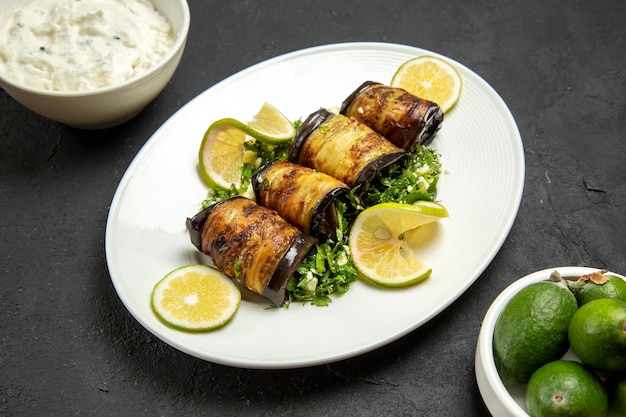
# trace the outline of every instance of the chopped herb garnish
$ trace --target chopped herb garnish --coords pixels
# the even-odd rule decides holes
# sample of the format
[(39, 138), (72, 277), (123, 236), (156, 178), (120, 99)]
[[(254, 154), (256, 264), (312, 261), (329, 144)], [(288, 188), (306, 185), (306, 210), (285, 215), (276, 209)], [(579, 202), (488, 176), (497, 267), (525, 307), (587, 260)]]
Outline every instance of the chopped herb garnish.
[(441, 164), (439, 160), (439, 156), (433, 148), (418, 145), (415, 149), (399, 162), (378, 173), (372, 181), (364, 198), (365, 206), (371, 206), (379, 203), (390, 202), (395, 202), (411, 204), (419, 200), (436, 201), (437, 184), (441, 171)]
[(351, 204), (347, 201), (337, 201), (336, 205), (341, 224), (334, 236), (330, 236), (326, 241), (315, 246), (301, 264), (297, 267), (296, 271), (290, 278), (287, 284), (287, 297), (285, 306), (292, 302), (303, 302), (318, 306), (326, 306), (332, 301), (330, 294), (342, 294), (348, 291), (349, 285), (356, 280), (357, 272), (352, 260), (347, 242), (347, 238), (351, 221), (348, 220), (347, 211)]

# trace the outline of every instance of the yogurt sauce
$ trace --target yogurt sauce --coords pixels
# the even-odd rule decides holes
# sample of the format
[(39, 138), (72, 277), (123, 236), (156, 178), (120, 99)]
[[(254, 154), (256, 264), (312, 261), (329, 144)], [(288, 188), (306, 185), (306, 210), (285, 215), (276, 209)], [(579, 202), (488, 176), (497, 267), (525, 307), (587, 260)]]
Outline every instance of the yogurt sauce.
[(170, 22), (156, 11), (150, 0), (35, 0), (0, 16), (0, 71), (12, 79), (37, 88), (58, 91), (85, 91), (120, 83), (145, 71), (160, 61), (173, 45), (174, 39)]

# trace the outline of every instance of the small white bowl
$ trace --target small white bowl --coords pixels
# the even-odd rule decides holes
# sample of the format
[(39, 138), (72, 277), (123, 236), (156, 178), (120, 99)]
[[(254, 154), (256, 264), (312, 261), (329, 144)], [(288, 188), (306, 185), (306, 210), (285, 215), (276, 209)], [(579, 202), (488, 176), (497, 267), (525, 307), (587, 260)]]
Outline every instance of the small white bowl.
[[(178, 66), (184, 50), (190, 25), (190, 14), (187, 0), (152, 0), (155, 7), (170, 23), (176, 38), (172, 47), (159, 63), (146, 71), (122, 83), (88, 91), (69, 92), (51, 91), (32, 87), (11, 79), (0, 72), (0, 86), (18, 102), (33, 111), (45, 117), (76, 128), (87, 129), (100, 129), (116, 126), (133, 118), (161, 92), (170, 80)], [(27, 0), (2, 0), (0, 7), (1, 14), (19, 4), (27, 4)]]
[[(475, 368), (476, 378), (480, 392), (487, 407), (493, 416), (502, 417), (529, 417), (527, 410), (525, 398), (525, 385), (509, 388), (505, 387), (498, 375), (493, 354), (493, 334), (496, 322), (502, 311), (514, 295), (529, 284), (536, 282), (549, 280), (551, 274), (556, 270), (565, 278), (579, 277), (583, 275), (601, 270), (601, 268), (575, 267), (557, 267), (539, 271), (526, 276), (514, 282), (499, 294), (493, 302), (484, 317), (478, 337), (475, 359)], [(565, 354), (564, 358), (577, 361), (579, 360), (570, 350)], [(608, 273), (626, 279), (625, 277), (615, 273)]]

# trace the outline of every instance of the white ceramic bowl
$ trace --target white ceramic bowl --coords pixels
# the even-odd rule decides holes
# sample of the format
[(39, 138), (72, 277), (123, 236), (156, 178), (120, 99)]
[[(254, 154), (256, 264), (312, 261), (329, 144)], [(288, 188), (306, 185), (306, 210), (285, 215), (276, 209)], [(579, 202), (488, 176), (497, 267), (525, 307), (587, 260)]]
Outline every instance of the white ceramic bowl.
[[(576, 267), (555, 267), (530, 274), (514, 282), (499, 294), (486, 313), (479, 333), (475, 358), (475, 370), (478, 386), (484, 401), (491, 414), (498, 417), (529, 417), (525, 403), (525, 386), (518, 386), (511, 389), (505, 387), (500, 379), (496, 369), (493, 353), (493, 334), (496, 322), (502, 311), (511, 298), (523, 288), (532, 283), (547, 280), (556, 269), (564, 278), (578, 277), (601, 269), (597, 268)], [(564, 358), (578, 361), (577, 357), (569, 350)], [(624, 276), (611, 272), (609, 273), (626, 280)]]
[[(13, 80), (0, 73), (0, 86), (17, 101), (31, 110), (45, 117), (73, 127), (85, 129), (98, 129), (111, 127), (127, 121), (136, 115), (160, 93), (172, 77), (181, 59), (185, 46), (190, 24), (190, 15), (187, 0), (152, 0), (156, 9), (169, 20), (176, 38), (172, 47), (159, 63), (146, 71), (122, 83), (89, 91), (73, 92), (58, 92), (35, 88)], [(18, 4), (26, 4), (30, 0), (1, 0), (0, 5), (0, 14)]]

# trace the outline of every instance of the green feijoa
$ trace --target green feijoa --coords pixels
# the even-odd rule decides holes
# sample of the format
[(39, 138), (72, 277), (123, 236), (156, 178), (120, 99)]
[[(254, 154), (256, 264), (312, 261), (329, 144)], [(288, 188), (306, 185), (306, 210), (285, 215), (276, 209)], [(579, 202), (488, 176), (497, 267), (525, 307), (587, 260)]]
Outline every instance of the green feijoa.
[(571, 319), (568, 332), (569, 340), (572, 350), (582, 362), (596, 369), (609, 372), (618, 371), (626, 371), (626, 302), (608, 298), (591, 301), (579, 308)]
[(608, 396), (609, 408), (607, 417), (622, 417), (626, 416), (626, 372), (616, 372), (609, 376), (606, 382), (605, 386)]
[(573, 294), (566, 286), (559, 283), (544, 281), (530, 284), (522, 289), (510, 299), (498, 318), (494, 330), (493, 345), (495, 364), (502, 382), (508, 386), (527, 383), (532, 374), (542, 365), (560, 358), (569, 348), (567, 333), (570, 321), (577, 308), (577, 302)]
[(575, 281), (568, 281), (568, 285), (577, 298), (580, 307), (594, 299), (608, 298), (617, 299), (626, 302), (626, 281), (617, 276), (604, 274), (605, 270), (600, 272), (595, 272), (590, 274), (584, 275)]
[(580, 363), (566, 360), (556, 360), (542, 366), (532, 375), (526, 388), (526, 402), (529, 413), (533, 417), (606, 417), (608, 405), (608, 398), (601, 381), (592, 371)]

